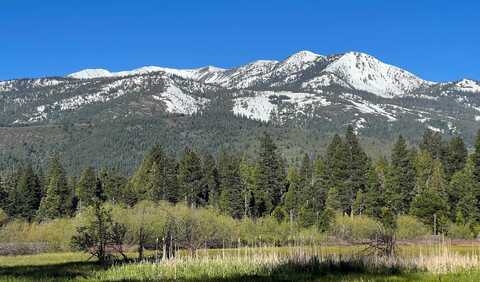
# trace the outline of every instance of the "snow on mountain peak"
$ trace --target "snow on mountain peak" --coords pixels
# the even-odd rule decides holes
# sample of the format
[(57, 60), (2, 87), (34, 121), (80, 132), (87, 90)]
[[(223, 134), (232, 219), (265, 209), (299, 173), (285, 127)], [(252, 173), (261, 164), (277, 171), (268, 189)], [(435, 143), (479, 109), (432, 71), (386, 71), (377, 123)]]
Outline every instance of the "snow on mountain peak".
[(367, 54), (356, 52), (349, 52), (342, 55), (331, 57), (332, 61), (325, 69), (325, 71), (334, 73), (356, 89), (370, 92), (386, 98), (390, 98), (408, 93), (424, 85), (429, 83), (404, 70), (394, 66), (386, 64)]
[(322, 58), (323, 56), (316, 54), (310, 51), (304, 50), (302, 51), (300, 51), (288, 57), (284, 62), (292, 63), (295, 64), (309, 62), (317, 60), (318, 58)]
[(459, 91), (470, 92), (480, 92), (480, 82), (468, 79), (462, 79), (462, 80), (455, 83), (455, 89)]
[(67, 75), (67, 77), (79, 79), (90, 79), (94, 78), (107, 77), (112, 75), (113, 74), (109, 71), (105, 69), (85, 69), (80, 71)]

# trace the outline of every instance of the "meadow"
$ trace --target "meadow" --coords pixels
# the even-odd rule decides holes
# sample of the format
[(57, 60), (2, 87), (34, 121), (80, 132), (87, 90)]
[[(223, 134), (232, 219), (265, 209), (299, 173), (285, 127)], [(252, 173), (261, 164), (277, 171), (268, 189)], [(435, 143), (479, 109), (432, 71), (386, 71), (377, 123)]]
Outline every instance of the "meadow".
[[(459, 245), (445, 242), (436, 244), (415, 244), (401, 245), (397, 256), (392, 258), (364, 255), (365, 246), (316, 246), (266, 247), (228, 249), (198, 250), (193, 256), (187, 252), (179, 252), (176, 258), (156, 261), (154, 252), (150, 251), (146, 253), (150, 259), (134, 263), (119, 263), (108, 266), (100, 266), (86, 254), (75, 252), (49, 253), (19, 256), (0, 256), (0, 281), (179, 281), (480, 281), (480, 246), (472, 243)], [(136, 253), (129, 253), (128, 257), (135, 258)]]

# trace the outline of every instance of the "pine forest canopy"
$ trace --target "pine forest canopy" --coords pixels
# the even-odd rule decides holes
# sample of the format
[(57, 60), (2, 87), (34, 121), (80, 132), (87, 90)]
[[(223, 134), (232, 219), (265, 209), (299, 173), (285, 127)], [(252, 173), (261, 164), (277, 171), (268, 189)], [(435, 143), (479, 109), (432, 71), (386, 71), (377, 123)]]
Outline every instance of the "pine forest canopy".
[(427, 129), (418, 148), (409, 146), (403, 137), (399, 136), (388, 157), (374, 159), (366, 154), (353, 127), (349, 126), (344, 136), (334, 135), (324, 154), (313, 156), (304, 152), (297, 163), (287, 163), (271, 135), (266, 133), (257, 141), (258, 146), (253, 157), (223, 148), (216, 156), (186, 147), (177, 159), (175, 154), (170, 154), (159, 144), (151, 148), (133, 174), (129, 176), (114, 168), (85, 167), (80, 175), (67, 174), (62, 164), (61, 156), (57, 154), (50, 157), (48, 169), (36, 169), (28, 163), (12, 170), (3, 172), (0, 179), (0, 206), (11, 218), (20, 218), (29, 221), (42, 221), (62, 217), (70, 217), (85, 208), (101, 202), (130, 206), (144, 200), (183, 203), (192, 208), (201, 207), (211, 207), (236, 219), (273, 216), (279, 220), (294, 220), (306, 227), (314, 225), (322, 230), (335, 213), (363, 215), (381, 219), (387, 214), (416, 216), (426, 225), (433, 227), (435, 222), (435, 232), (443, 232), (449, 222), (470, 226), (472, 230), (480, 221), (480, 132), (477, 136), (474, 150), (470, 155), (461, 137), (455, 137), (445, 141), (439, 133)]

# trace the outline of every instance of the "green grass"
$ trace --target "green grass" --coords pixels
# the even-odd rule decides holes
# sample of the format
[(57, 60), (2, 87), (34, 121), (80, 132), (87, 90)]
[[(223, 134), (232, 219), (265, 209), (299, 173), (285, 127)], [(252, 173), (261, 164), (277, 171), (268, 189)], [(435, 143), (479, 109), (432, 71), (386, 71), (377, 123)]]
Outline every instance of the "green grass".
[[(164, 281), (453, 281), (457, 282), (468, 281), (480, 281), (480, 270), (466, 268), (454, 270), (454, 273), (444, 273), (434, 274), (422, 269), (410, 268), (409, 258), (428, 257), (448, 249), (448, 253), (460, 255), (446, 258), (457, 260), (464, 257), (478, 257), (479, 249), (475, 246), (441, 246), (415, 245), (400, 247), (401, 262), (392, 263), (381, 260), (361, 258), (355, 255), (362, 248), (358, 246), (329, 246), (314, 248), (272, 248), (209, 250), (199, 250), (195, 258), (187, 256), (184, 252), (175, 260), (152, 263), (120, 264), (109, 267), (101, 267), (92, 260), (88, 261), (89, 256), (81, 253), (53, 253), (23, 256), (0, 257), (0, 281)], [(135, 253), (128, 256), (134, 257)]]

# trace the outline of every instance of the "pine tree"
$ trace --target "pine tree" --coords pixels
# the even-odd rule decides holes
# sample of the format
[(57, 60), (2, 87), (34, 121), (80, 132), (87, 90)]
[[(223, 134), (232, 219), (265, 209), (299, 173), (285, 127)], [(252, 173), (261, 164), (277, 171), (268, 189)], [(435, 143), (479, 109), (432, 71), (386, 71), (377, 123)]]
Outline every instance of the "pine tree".
[(88, 167), (84, 169), (81, 175), (76, 187), (76, 194), (78, 198), (79, 202), (79, 206), (82, 208), (90, 206), (95, 202), (96, 198), (96, 192), (97, 178), (95, 169), (92, 167)]
[(342, 204), (339, 199), (340, 199), (340, 197), (336, 187), (331, 187), (328, 192), (327, 194), (326, 203), (325, 202), (326, 209), (330, 209), (336, 211), (342, 211), (343, 207)]
[[(339, 135), (335, 135), (327, 149), (327, 152), (325, 164), (326, 175), (328, 175), (327, 184), (329, 188), (329, 191), (327, 199), (330, 201), (335, 201), (336, 203), (340, 203), (341, 207), (340, 211), (344, 213), (350, 213), (354, 198), (353, 189), (349, 182), (350, 177), (349, 164), (349, 151), (347, 145), (342, 140)], [(335, 195), (339, 198), (335, 199), (330, 198)]]
[(102, 168), (99, 172), (99, 179), (101, 180), (104, 191), (106, 198), (114, 204), (118, 202), (122, 202), (123, 197), (124, 199), (122, 188), (126, 183), (127, 181), (126, 177), (121, 174), (118, 170), (114, 169)]
[(445, 163), (445, 173), (448, 180), (453, 176), (453, 174), (459, 171), (464, 168), (467, 160), (468, 152), (462, 138), (458, 136), (452, 138), (448, 145), (448, 149), (446, 158)]
[(285, 193), (283, 201), (283, 208), (288, 215), (294, 219), (298, 218), (300, 210), (305, 204), (302, 191), (303, 180), (299, 173), (295, 168), (291, 168), (288, 173), (287, 179), (288, 185), (288, 191)]
[(250, 163), (244, 156), (240, 163), (240, 172), (242, 183), (243, 190), (241, 197), (243, 198), (244, 210), (244, 217), (254, 217), (259, 216), (255, 212), (256, 205), (255, 202), (256, 185), (255, 184), (256, 178), (255, 180), (256, 174), (256, 167), (254, 163)]
[[(480, 183), (476, 182), (473, 173), (473, 164), (470, 160), (463, 169), (455, 173), (452, 177), (447, 190), (449, 204), (452, 208), (451, 213), (451, 219), (454, 220), (461, 214), (463, 218), (480, 219), (480, 215), (477, 209), (480, 198)], [(464, 213), (468, 210), (468, 214)]]
[(210, 205), (214, 206), (218, 206), (219, 196), (220, 196), (219, 185), (219, 179), (217, 166), (216, 162), (214, 158), (211, 154), (206, 154), (203, 159), (202, 165), (203, 173), (201, 193), (201, 196), (204, 201)]
[(35, 174), (31, 165), (27, 165), (26, 167), (20, 169), (19, 178), (15, 189), (10, 190), (7, 200), (9, 204), (8, 213), (9, 211), (10, 216), (22, 218), (26, 219), (30, 222), (34, 217), (40, 204), (41, 198), (41, 189), (38, 177)]
[(71, 193), (68, 188), (65, 172), (59, 160), (58, 156), (51, 158), (47, 180), (46, 194), (41, 201), (37, 216), (40, 220), (51, 219), (67, 215), (71, 213)]
[(285, 174), (282, 161), (278, 151), (277, 147), (269, 135), (265, 133), (263, 137), (261, 138), (260, 143), (259, 155), (257, 160), (256, 179), (256, 193), (255, 197), (257, 202), (256, 212), (260, 215), (269, 214), (280, 202), (285, 189)]
[(360, 191), (366, 191), (367, 184), (368, 180), (368, 170), (370, 166), (370, 161), (367, 155), (363, 150), (361, 146), (357, 136), (354, 131), (353, 127), (350, 125), (347, 129), (345, 137), (345, 143), (347, 147), (348, 153), (348, 166), (349, 174), (348, 185), (352, 191), (348, 191), (352, 198), (349, 199), (352, 205), (356, 194)]
[(202, 198), (201, 190), (202, 188), (202, 181), (203, 177), (202, 173), (201, 160), (194, 151), (189, 148), (186, 148), (183, 157), (180, 162), (179, 166), (178, 177), (180, 188), (182, 192), (181, 198), (185, 199), (185, 200), (189, 206), (194, 207), (200, 206), (205, 204), (205, 199)]
[(328, 181), (329, 177), (327, 174), (324, 161), (320, 157), (315, 160), (314, 167), (313, 185), (312, 188), (311, 193), (307, 193), (305, 197), (312, 199), (313, 207), (315, 212), (322, 212), (325, 208), (325, 203), (327, 198), (328, 188)]
[(148, 173), (147, 189), (149, 197), (148, 198), (154, 201), (169, 201), (175, 203), (178, 201), (178, 193), (177, 166), (176, 161), (165, 154), (159, 146), (157, 146), (151, 155), (152, 163)]
[(376, 218), (380, 218), (382, 213), (382, 208), (386, 207), (387, 204), (385, 192), (386, 188), (386, 179), (388, 172), (389, 167), (387, 161), (384, 159), (380, 159), (377, 164), (369, 169), (368, 178), (368, 183), (367, 190), (364, 197), (365, 209), (365, 214), (372, 217)]
[(243, 200), (241, 196), (243, 189), (242, 184), (242, 180), (240, 174), (240, 160), (230, 155), (226, 155), (224, 154), (220, 161), (220, 190), (221, 192), (219, 202), (220, 209), (224, 212), (235, 218), (242, 218), (244, 214), (244, 205)]
[(447, 191), (445, 177), (441, 161), (435, 160), (432, 165), (431, 174), (428, 178), (426, 184), (421, 186), (425, 189), (420, 190), (413, 200), (411, 209), (411, 213), (438, 232), (445, 227), (449, 214), (449, 209)]
[(409, 210), (412, 199), (414, 195), (415, 179), (415, 168), (413, 163), (414, 155), (411, 151), (408, 150), (405, 139), (400, 135), (393, 149), (391, 159), (391, 167), (388, 171), (388, 175), (386, 177), (386, 191), (389, 208), (396, 214), (406, 214)]
[(427, 129), (424, 133), (422, 140), (419, 146), (420, 150), (428, 151), (431, 155), (433, 159), (437, 159), (443, 161), (446, 153), (446, 148), (442, 140), (442, 136), (439, 132), (435, 132), (430, 129)]
[(474, 146), (474, 152), (472, 155), (473, 168), (473, 172), (475, 179), (479, 184), (480, 182), (480, 129), (477, 133)]

